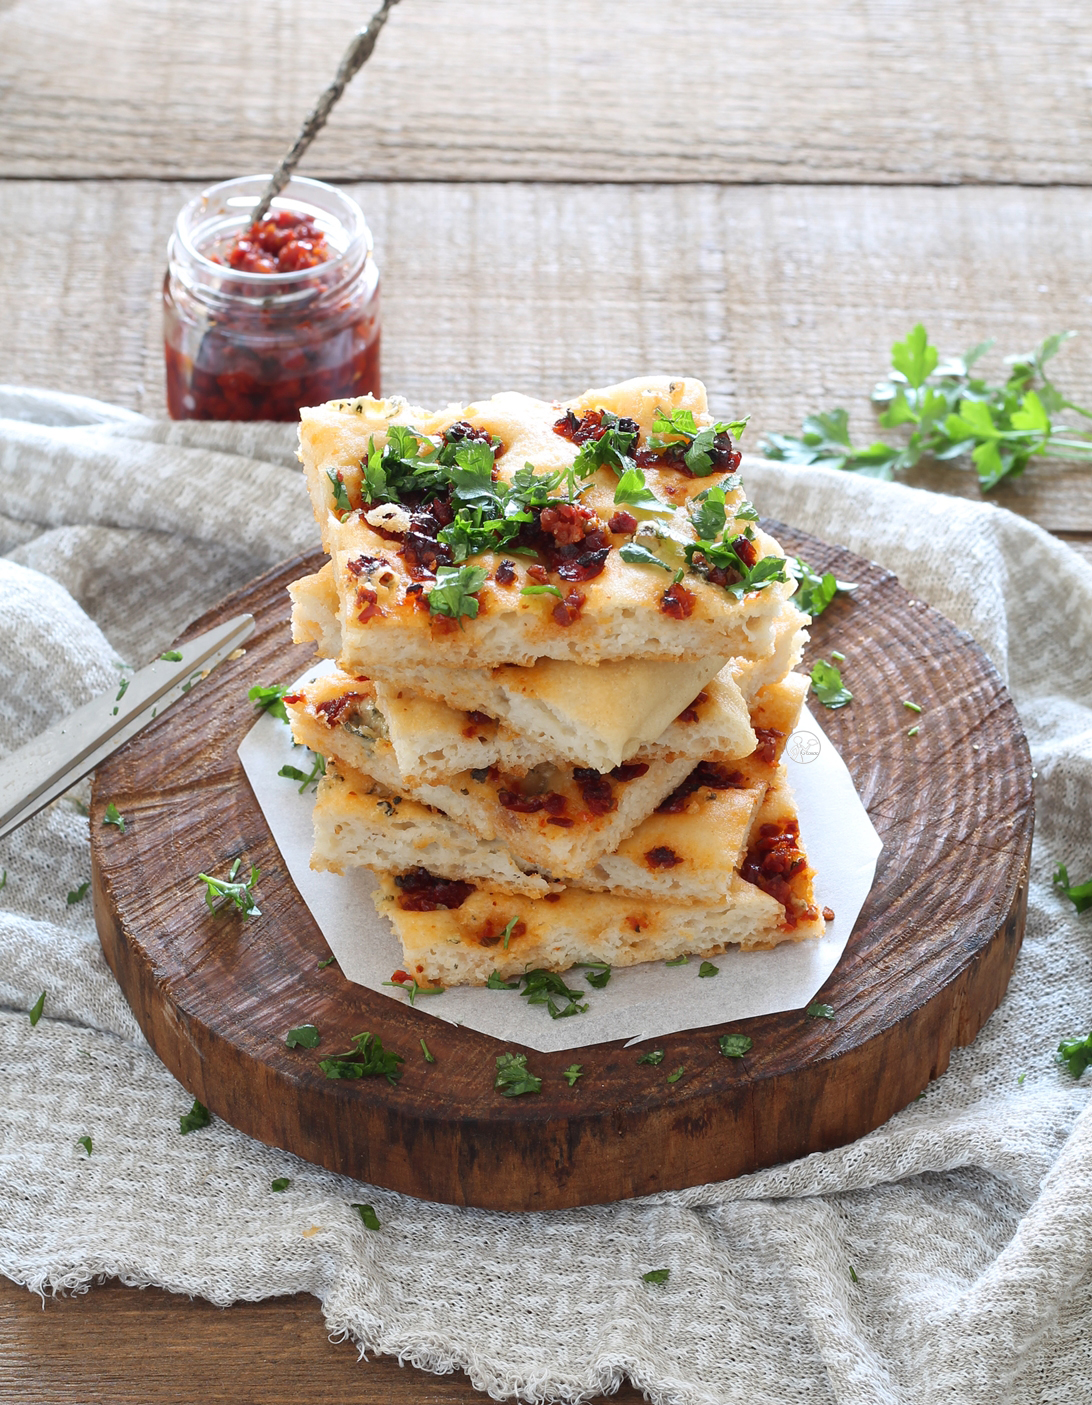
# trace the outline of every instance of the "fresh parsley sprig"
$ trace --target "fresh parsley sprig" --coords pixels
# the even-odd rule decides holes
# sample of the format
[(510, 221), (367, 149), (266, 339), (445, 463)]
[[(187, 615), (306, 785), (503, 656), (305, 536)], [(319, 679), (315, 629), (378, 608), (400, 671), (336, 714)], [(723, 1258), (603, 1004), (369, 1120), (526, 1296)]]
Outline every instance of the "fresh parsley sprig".
[(971, 458), (983, 493), (1024, 471), (1033, 457), (1065, 458), (1084, 462), (1092, 461), (1092, 428), (1070, 428), (1059, 419), (1067, 410), (1092, 422), (1092, 412), (1065, 397), (1050, 379), (1045, 366), (1075, 333), (1065, 332), (1046, 337), (1033, 352), (1005, 358), (1010, 371), (1004, 384), (992, 384), (974, 373), (975, 365), (994, 343), (990, 340), (942, 363), (921, 322), (904, 339), (892, 345), (892, 372), (872, 392), (873, 403), (882, 410), (879, 421), (884, 429), (909, 428), (907, 437), (897, 442), (877, 441), (865, 449), (853, 446), (844, 408), (804, 419), (801, 437), (769, 433), (760, 445), (768, 458), (796, 464), (818, 464), (886, 479), (926, 458), (948, 461)]
[(288, 685), (256, 685), (249, 689), (247, 696), (255, 705), (258, 710), (267, 712), (287, 724), (289, 720), (283, 698), (289, 691)]
[(283, 765), (277, 772), (278, 776), (300, 782), (297, 793), (302, 794), (313, 784), (317, 789), (318, 782), (326, 774), (326, 766), (325, 759), (322, 755), (315, 753), (312, 767), (310, 772), (305, 772), (299, 768), (290, 764)]
[(1066, 864), (1059, 864), (1053, 876), (1053, 885), (1061, 891), (1063, 895), (1073, 903), (1078, 913), (1082, 913), (1092, 906), (1092, 878), (1083, 883), (1070, 885)]
[(838, 593), (853, 593), (859, 584), (839, 581), (833, 573), (827, 572), (820, 575), (801, 557), (793, 557), (791, 569), (798, 582), (794, 601), (803, 612), (815, 617), (822, 613)]
[(115, 826), (123, 836), (126, 832), (126, 820), (120, 813), (114, 802), (109, 802), (106, 807), (102, 824), (106, 826), (110, 825)]
[(1074, 1078), (1080, 1078), (1084, 1071), (1092, 1062), (1092, 1033), (1082, 1038), (1062, 1040), (1055, 1056), (1058, 1063), (1064, 1065)]
[(350, 1051), (319, 1061), (318, 1066), (329, 1079), (357, 1079), (367, 1076), (385, 1076), (393, 1086), (403, 1076), (400, 1066), (404, 1061), (403, 1056), (384, 1048), (380, 1037), (366, 1031), (352, 1037)]
[[(744, 532), (720, 543), (709, 540), (699, 540), (686, 546), (684, 552), (689, 568), (706, 575), (710, 568), (728, 569), (739, 575), (739, 580), (723, 587), (740, 601), (747, 594), (761, 590), (777, 582), (787, 581), (786, 558), (775, 556), (759, 557), (751, 567), (736, 553), (735, 544), (741, 537), (752, 540), (749, 526)], [(704, 558), (704, 563), (695, 564), (694, 557), (699, 554)]]
[(512, 1097), (541, 1091), (541, 1078), (532, 1074), (526, 1067), (527, 1055), (507, 1052), (496, 1057), (496, 1070), (494, 1088), (500, 1090), (504, 1097)]
[(260, 915), (260, 910), (254, 902), (254, 888), (260, 873), (257, 867), (252, 866), (249, 878), (245, 881), (235, 881), (241, 865), (241, 859), (235, 858), (226, 881), (201, 873), (196, 880), (206, 884), (205, 901), (208, 908), (214, 915), (232, 905), (241, 912), (244, 918)]
[[(526, 998), (529, 1005), (545, 1004), (552, 1020), (573, 1016), (588, 1011), (588, 1003), (581, 1003), (582, 991), (569, 988), (557, 973), (543, 969), (534, 969), (523, 974), (521, 995)], [(555, 995), (567, 1002), (562, 1008), (555, 1002)]]
[(429, 612), (458, 620), (463, 616), (473, 619), (479, 614), (479, 604), (477, 594), (484, 586), (488, 577), (487, 571), (481, 566), (464, 565), (459, 567), (440, 566), (437, 570), (437, 583), (428, 595)]
[(840, 672), (836, 665), (820, 659), (816, 661), (811, 672), (811, 681), (815, 695), (820, 703), (833, 710), (846, 706), (853, 698), (852, 692), (843, 685)]
[(441, 985), (433, 987), (419, 984), (414, 976), (410, 980), (403, 982), (392, 980), (383, 981), (383, 985), (403, 992), (407, 995), (409, 1003), (413, 1007), (417, 995), (437, 995), (445, 993), (446, 988)]
[(657, 408), (648, 445), (654, 451), (660, 451), (680, 442), (686, 445), (684, 460), (688, 469), (697, 477), (707, 477), (713, 470), (715, 460), (714, 442), (718, 434), (729, 433), (736, 441), (740, 438), (749, 420), (749, 416), (740, 421), (720, 422), (702, 429), (698, 428), (693, 413), (687, 409), (679, 409), (666, 412)]

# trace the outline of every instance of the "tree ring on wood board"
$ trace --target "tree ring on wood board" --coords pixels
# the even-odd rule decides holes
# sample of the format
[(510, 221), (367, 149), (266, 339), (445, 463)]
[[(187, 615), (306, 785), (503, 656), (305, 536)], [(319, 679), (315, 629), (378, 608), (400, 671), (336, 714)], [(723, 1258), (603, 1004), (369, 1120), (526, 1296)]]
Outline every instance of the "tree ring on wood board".
[[(884, 843), (874, 885), (839, 964), (815, 999), (835, 1008), (835, 1019), (808, 1019), (801, 1009), (663, 1037), (664, 1066), (644, 1065), (619, 1040), (578, 1050), (585, 1074), (571, 1089), (562, 1073), (575, 1054), (527, 1051), (543, 1092), (509, 1100), (493, 1090), (496, 1056), (512, 1047), (346, 981), (335, 964), (319, 970), (327, 945), (290, 879), (239, 763), (236, 749), (255, 719), (248, 685), (295, 679), (314, 659), (309, 647), (289, 644), (287, 583), (323, 564), (319, 553), (278, 566), (192, 625), (188, 636), (246, 609), (257, 621), (244, 661), (223, 663), (193, 694), (144, 730), (97, 770), (91, 830), (95, 914), (104, 952), (152, 1048), (189, 1091), (216, 1114), (250, 1135), (349, 1176), (422, 1198), (505, 1211), (542, 1210), (605, 1202), (720, 1180), (848, 1143), (885, 1122), (947, 1067), (952, 1048), (970, 1043), (1003, 996), (1023, 937), (1033, 817), (1031, 761), (1015, 708), (997, 672), (974, 641), (871, 562), (777, 523), (767, 524), (787, 551), (860, 586), (852, 597), (839, 596), (815, 622), (805, 666), (852, 638), (854, 704), (822, 716)], [(327, 1080), (313, 1052), (287, 1049), (283, 1035), (304, 1018), (321, 1028), (323, 1054), (343, 1050), (365, 1028), (406, 1057), (402, 1079)], [(261, 918), (209, 917), (195, 875), (236, 855), (259, 868)], [(906, 739), (906, 696), (929, 701), (919, 737)], [(753, 1040), (745, 1057), (723, 1058), (717, 1038), (731, 1031)], [(111, 800), (128, 819), (124, 837), (101, 822)], [(686, 1078), (669, 1085), (663, 1071), (685, 1065)], [(414, 1057), (424, 1037), (435, 1063)]]

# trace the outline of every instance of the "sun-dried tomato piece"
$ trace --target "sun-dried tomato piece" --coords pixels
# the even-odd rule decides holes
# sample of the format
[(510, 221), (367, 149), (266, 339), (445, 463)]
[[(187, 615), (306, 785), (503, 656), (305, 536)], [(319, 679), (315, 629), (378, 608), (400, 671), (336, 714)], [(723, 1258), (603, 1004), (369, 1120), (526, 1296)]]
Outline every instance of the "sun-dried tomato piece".
[(406, 911), (431, 911), (457, 909), (475, 890), (475, 885), (457, 880), (449, 880), (433, 874), (419, 866), (395, 877), (395, 883), (401, 890), (398, 900), (399, 907)]
[(584, 802), (591, 814), (602, 815), (611, 812), (617, 808), (617, 801), (614, 796), (610, 779), (591, 768), (574, 768), (573, 775), (579, 787)]
[(282, 701), (287, 704), (296, 704), (305, 700), (305, 694), (301, 693), (287, 693), (282, 696)]
[(776, 761), (778, 744), (784, 739), (785, 734), (777, 729), (769, 728), (754, 728), (757, 741), (757, 745), (753, 754), (754, 758), (768, 765), (772, 765)]
[(505, 808), (516, 813), (526, 814), (535, 813), (545, 808), (546, 800), (545, 795), (525, 795), (503, 788), (497, 791), (497, 798), (500, 804)]
[(552, 617), (556, 623), (564, 627), (571, 625), (579, 616), (582, 608), (586, 601), (586, 597), (582, 592), (574, 590), (569, 592), (563, 601), (558, 601), (553, 608)]
[(649, 771), (649, 763), (638, 762), (622, 763), (610, 772), (612, 778), (622, 782), (628, 782), (643, 776)]
[(466, 713), (469, 722), (478, 728), (487, 726), (491, 724), (493, 720), (489, 715), (477, 710), (473, 710)]
[(535, 563), (528, 567), (527, 573), (530, 580), (537, 584), (545, 584), (549, 583), (549, 578), (546, 569), (541, 564)]
[(690, 705), (679, 714), (676, 721), (687, 724), (696, 723), (699, 719), (698, 707), (708, 702), (708, 695), (703, 691), (698, 694)]
[(572, 818), (561, 816), (553, 816), (548, 819), (546, 823), (564, 828), (572, 828), (575, 822)]
[(753, 568), (758, 561), (758, 549), (756, 543), (741, 534), (731, 542), (731, 546), (737, 556), (749, 570)]
[(497, 584), (504, 585), (508, 585), (515, 581), (516, 575), (514, 564), (511, 560), (506, 559), (502, 560), (495, 573), (495, 580)]
[(386, 612), (377, 604), (377, 591), (368, 587), (360, 587), (357, 592), (356, 599), (357, 606), (363, 606), (356, 618), (361, 622), (366, 622), (375, 617), (383, 617)]
[(815, 910), (806, 904), (796, 905), (790, 880), (806, 867), (806, 858), (799, 846), (799, 826), (795, 818), (779, 822), (763, 824), (752, 842), (740, 871), (744, 880), (754, 884), (783, 905), (786, 914), (784, 925), (792, 929), (801, 920), (813, 920)]
[[(578, 445), (602, 438), (610, 426), (603, 423), (605, 412), (601, 409), (589, 411), (578, 418), (570, 408), (553, 426), (554, 432)], [(628, 417), (620, 417), (616, 423), (615, 428), (622, 433), (631, 434), (635, 441), (639, 433), (639, 427), (636, 421)]]
[(680, 813), (684, 811), (689, 797), (700, 789), (722, 790), (747, 788), (748, 782), (745, 776), (737, 770), (731, 771), (723, 764), (706, 761), (701, 761), (695, 768), (657, 807), (659, 813)]
[(563, 579), (569, 582), (585, 582), (598, 576), (602, 573), (611, 548), (607, 546), (596, 550), (589, 550), (574, 559), (562, 561), (557, 568), (557, 574)]
[(653, 848), (646, 852), (645, 857), (646, 862), (651, 869), (661, 869), (675, 866), (684, 861), (670, 846), (662, 845)]
[(326, 725), (331, 729), (340, 724), (346, 712), (366, 696), (361, 693), (347, 693), (338, 697), (326, 700), (316, 705), (315, 711), (323, 715)]
[(539, 515), (539, 528), (545, 534), (553, 537), (555, 544), (560, 547), (583, 541), (588, 532), (598, 526), (598, 518), (594, 511), (579, 504), (562, 503), (557, 505), (544, 507)]
[(635, 533), (639, 524), (637, 519), (630, 513), (624, 510), (619, 510), (613, 514), (608, 523), (610, 531), (617, 534), (631, 534)]
[(660, 603), (660, 611), (672, 618), (681, 619), (688, 618), (692, 612), (697, 599), (694, 593), (681, 584), (673, 583), (665, 590)]
[(560, 793), (554, 792), (548, 792), (545, 797), (545, 803), (544, 807), (550, 815), (556, 817), (564, 814), (567, 804), (566, 797)]
[(377, 568), (388, 565), (382, 558), (378, 558), (363, 554), (347, 561), (347, 569), (352, 576), (358, 577), (362, 574), (371, 575)]
[(444, 431), (444, 439), (447, 444), (462, 444), (474, 442), (482, 442), (493, 446), (495, 457), (499, 457), (504, 451), (503, 443), (493, 444), (493, 437), (488, 430), (476, 427), (465, 421), (456, 421)]

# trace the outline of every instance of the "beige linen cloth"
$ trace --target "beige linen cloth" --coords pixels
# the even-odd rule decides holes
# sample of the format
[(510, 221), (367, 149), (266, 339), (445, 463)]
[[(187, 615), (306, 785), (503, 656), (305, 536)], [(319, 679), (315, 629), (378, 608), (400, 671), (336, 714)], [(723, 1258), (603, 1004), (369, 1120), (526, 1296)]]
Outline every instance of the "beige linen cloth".
[[(497, 1398), (580, 1401), (629, 1377), (656, 1402), (856, 1404), (1092, 1401), (1092, 1071), (1076, 1082), (1052, 1058), (1058, 1041), (1092, 1029), (1092, 911), (1082, 917), (1049, 884), (1054, 864), (1067, 862), (1073, 882), (1092, 876), (1092, 571), (1056, 539), (1001, 509), (828, 472), (751, 463), (746, 482), (760, 509), (879, 561), (978, 640), (1008, 681), (1033, 746), (1038, 812), (1027, 934), (1008, 996), (980, 1035), (918, 1101), (859, 1143), (723, 1184), (574, 1212), (503, 1215), (423, 1203), (349, 1181), (250, 1140), (220, 1121), (182, 1138), (178, 1120), (192, 1100), (148, 1049), (100, 953), (88, 902), (65, 902), (89, 875), (88, 822), (70, 800), (59, 801), (0, 846), (8, 883), (0, 896), (0, 1271), (37, 1292), (85, 1289), (103, 1274), (223, 1303), (306, 1290), (321, 1299), (329, 1331), (439, 1373), (460, 1367)], [(141, 665), (219, 596), (317, 539), (288, 426), (165, 424), (94, 403), (40, 392), (0, 390), (0, 751), (11, 750), (89, 696), (116, 685), (119, 662)], [(383, 1228), (369, 1233), (349, 1205), (373, 1203)], [(45, 1015), (33, 1029), (26, 1014), (44, 987)], [(642, 1272), (670, 1267), (667, 1285), (645, 1285)], [(285, 1175), (290, 1189), (271, 1194), (270, 1180)]]

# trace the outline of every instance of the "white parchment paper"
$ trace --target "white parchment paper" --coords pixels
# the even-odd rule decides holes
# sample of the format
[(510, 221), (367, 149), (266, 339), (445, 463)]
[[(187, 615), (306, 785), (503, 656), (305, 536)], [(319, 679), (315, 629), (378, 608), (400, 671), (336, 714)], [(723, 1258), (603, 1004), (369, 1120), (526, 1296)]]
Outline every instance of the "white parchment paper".
[[(873, 882), (881, 842), (861, 802), (845, 764), (807, 708), (785, 751), (798, 806), (803, 843), (817, 873), (816, 900), (837, 914), (823, 939), (785, 944), (771, 951), (745, 953), (735, 948), (714, 959), (720, 974), (699, 979), (699, 961), (669, 968), (659, 961), (614, 970), (606, 989), (588, 989), (588, 1012), (578, 1016), (552, 1021), (545, 1006), (530, 1006), (516, 992), (452, 987), (441, 996), (418, 997), (416, 1007), (437, 1018), (541, 1051), (558, 1051), (618, 1039), (636, 1042), (681, 1031), (805, 1006), (835, 968)], [(287, 725), (265, 713), (243, 740), (238, 755), (295, 885), (349, 980), (404, 1002), (404, 993), (382, 985), (402, 963), (402, 946), (389, 924), (376, 913), (370, 896), (376, 881), (367, 869), (340, 875), (311, 871), (313, 789), (299, 795), (298, 783), (277, 775), (285, 763), (309, 772), (310, 752), (293, 746)], [(301, 686), (334, 666), (327, 661), (308, 671), (293, 687)], [(576, 970), (566, 980), (573, 989), (585, 984)]]

